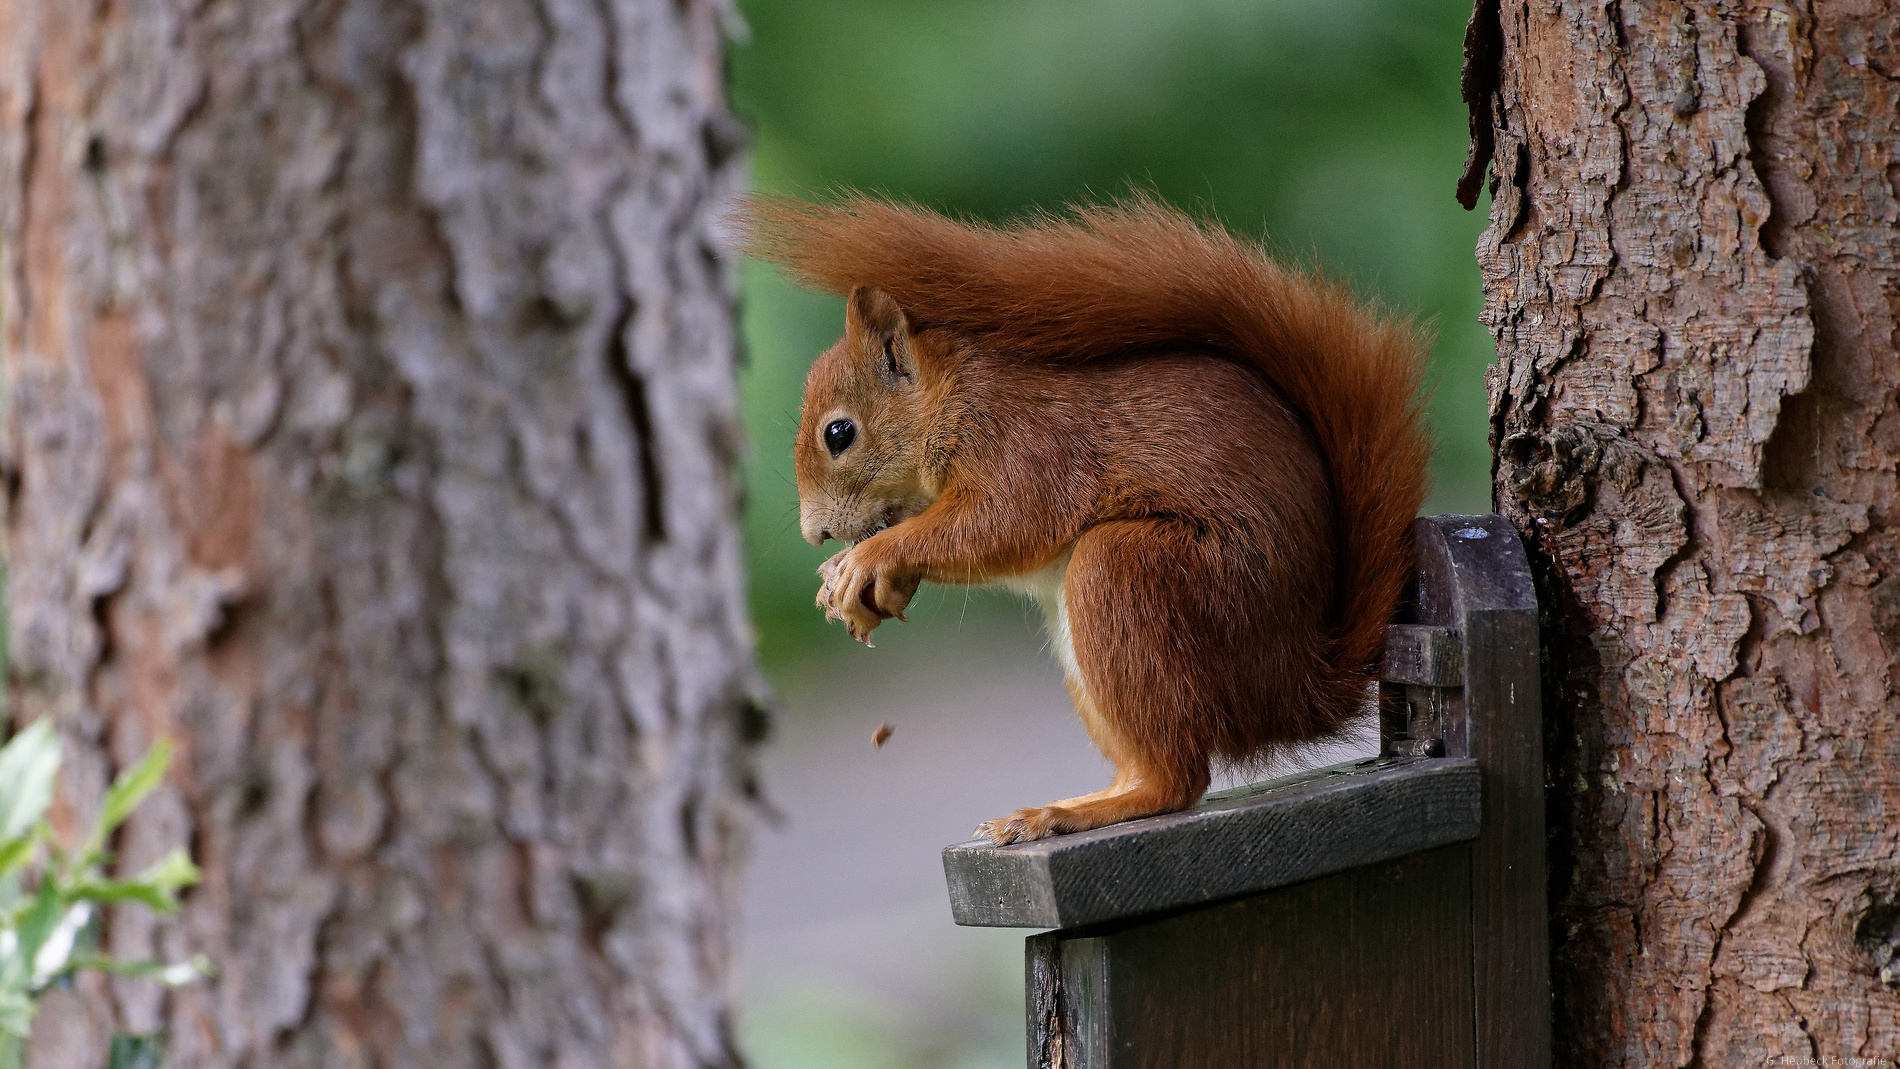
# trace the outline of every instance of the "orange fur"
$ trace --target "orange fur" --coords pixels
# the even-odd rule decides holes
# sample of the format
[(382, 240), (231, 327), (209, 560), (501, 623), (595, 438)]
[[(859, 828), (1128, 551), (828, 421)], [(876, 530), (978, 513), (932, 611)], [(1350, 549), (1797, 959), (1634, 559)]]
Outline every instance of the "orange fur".
[[(1146, 197), (1007, 227), (965, 224), (914, 208), (854, 195), (828, 205), (755, 197), (739, 218), (748, 252), (784, 264), (800, 282), (850, 296), (845, 337), (813, 365), (795, 447), (804, 534), (856, 543), (825, 564), (819, 603), (863, 640), (881, 620), (900, 615), (919, 581), (1012, 584), (1044, 596), (1080, 715), (1118, 772), (1109, 790), (1015, 813), (981, 829), (998, 843), (1038, 837), (1191, 806), (1207, 788), (1211, 759), (1242, 760), (1337, 733), (1361, 710), (1412, 560), (1409, 525), (1423, 501), (1429, 449), (1418, 412), (1422, 349), (1412, 327), (1354, 303), (1345, 290), (1276, 264), (1254, 247)], [(842, 419), (855, 429), (851, 446), (833, 455), (824, 433)]]

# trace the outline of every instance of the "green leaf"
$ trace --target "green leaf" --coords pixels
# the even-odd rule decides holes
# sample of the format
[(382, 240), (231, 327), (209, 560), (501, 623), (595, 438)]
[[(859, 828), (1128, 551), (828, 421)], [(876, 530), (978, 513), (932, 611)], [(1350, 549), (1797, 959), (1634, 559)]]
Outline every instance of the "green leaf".
[(100, 955), (86, 955), (73, 958), (71, 971), (93, 970), (123, 977), (154, 980), (167, 987), (175, 988), (214, 974), (209, 960), (200, 954), (185, 962), (167, 964), (148, 959), (114, 959)]
[(35, 848), (38, 844), (38, 835), (30, 833), (0, 842), (0, 875), (12, 874), (26, 865), (31, 859)]
[(65, 890), (70, 897), (93, 902), (108, 903), (131, 901), (143, 904), (156, 911), (168, 913), (177, 910), (176, 891), (199, 882), (200, 872), (182, 848), (177, 848), (136, 876), (125, 879), (111, 879), (96, 877), (80, 877)]
[[(0, 1005), (0, 1069), (24, 1069), (24, 1035), (12, 1033), (10, 1023), (11, 1011)], [(32, 1003), (26, 1003), (26, 1023), (30, 1026)]]
[(32, 999), (23, 992), (9, 991), (0, 994), (0, 1034), (24, 1040), (28, 1037), (36, 1006)]
[(18, 733), (0, 750), (0, 840), (16, 838), (27, 832), (42, 818), (51, 800), (55, 779), (61, 760), (60, 743), (49, 718), (42, 718)]
[(92, 918), (93, 909), (91, 903), (79, 902), (67, 909), (39, 947), (33, 958), (32, 980), (36, 988), (67, 972), (81, 933)]
[(117, 777), (106, 795), (94, 834), (95, 843), (101, 842), (122, 823), (145, 797), (162, 782), (172, 755), (172, 742), (168, 739), (161, 739), (152, 745), (141, 759)]
[(134, 879), (160, 887), (169, 893), (196, 884), (201, 877), (201, 872), (190, 859), (187, 853), (181, 846), (174, 849)]
[(20, 950), (18, 933), (11, 925), (13, 918), (9, 918), (9, 926), (0, 930), (0, 1001), (15, 992), (25, 993), (30, 985), (29, 971), (25, 964), (25, 959)]
[(39, 890), (32, 903), (19, 918), (16, 931), (17, 939), (13, 954), (4, 961), (4, 971), (0, 975), (0, 989), (25, 991), (33, 982), (34, 960), (65, 912), (60, 894), (51, 879), (43, 879)]
[(156, 1035), (137, 1036), (124, 1033), (114, 1033), (106, 1069), (159, 1069), (163, 1054), (161, 1037)]
[(144, 905), (157, 912), (170, 913), (178, 907), (176, 901), (162, 889), (138, 880), (87, 879), (77, 882), (67, 888), (67, 893), (73, 898), (93, 903), (110, 904), (132, 902)]

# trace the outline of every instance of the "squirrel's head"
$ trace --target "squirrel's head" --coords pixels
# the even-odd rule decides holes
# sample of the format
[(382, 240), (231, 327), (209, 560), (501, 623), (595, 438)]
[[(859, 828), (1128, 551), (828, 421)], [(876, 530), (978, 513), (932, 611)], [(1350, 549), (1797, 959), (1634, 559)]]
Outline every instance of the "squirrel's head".
[(913, 331), (903, 311), (889, 295), (871, 287), (856, 287), (848, 296), (845, 335), (816, 360), (807, 379), (794, 455), (800, 503), (800, 529), (806, 540), (817, 546), (832, 538), (852, 543), (922, 512), (942, 490), (927, 442), (936, 421), (934, 398), (941, 384), (943, 339)]

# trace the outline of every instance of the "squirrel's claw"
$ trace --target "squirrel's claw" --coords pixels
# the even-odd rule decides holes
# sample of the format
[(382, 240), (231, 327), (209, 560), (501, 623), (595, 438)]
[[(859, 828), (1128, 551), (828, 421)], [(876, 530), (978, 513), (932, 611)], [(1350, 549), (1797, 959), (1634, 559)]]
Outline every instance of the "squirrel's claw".
[(1071, 813), (1058, 805), (1018, 809), (1008, 817), (987, 821), (977, 827), (976, 836), (988, 838), (996, 846), (1033, 841), (1064, 833), (1071, 829)]
[(853, 638), (870, 647), (869, 635), (883, 620), (893, 618), (908, 622), (904, 611), (918, 584), (917, 580), (889, 568), (863, 562), (860, 547), (855, 546), (830, 558), (818, 569), (821, 585), (816, 601), (829, 620), (843, 621)]

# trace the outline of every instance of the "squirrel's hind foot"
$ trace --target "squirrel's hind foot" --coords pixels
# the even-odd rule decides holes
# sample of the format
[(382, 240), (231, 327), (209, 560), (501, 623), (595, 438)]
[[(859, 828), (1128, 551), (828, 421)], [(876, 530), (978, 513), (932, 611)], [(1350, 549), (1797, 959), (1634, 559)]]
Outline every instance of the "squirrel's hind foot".
[(1169, 792), (1137, 786), (1126, 789), (1103, 792), (1070, 802), (1019, 809), (1007, 817), (984, 822), (974, 832), (999, 846), (1042, 839), (1056, 835), (1089, 830), (1132, 819), (1183, 810), (1195, 804), (1200, 792)]
[(1019, 809), (1008, 817), (987, 821), (976, 827), (975, 834), (979, 837), (987, 838), (995, 845), (1000, 846), (1018, 842), (1028, 842), (1076, 830), (1085, 830), (1066, 819), (1071, 815), (1059, 806), (1047, 806)]

